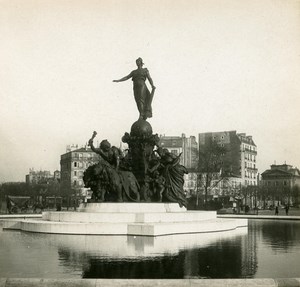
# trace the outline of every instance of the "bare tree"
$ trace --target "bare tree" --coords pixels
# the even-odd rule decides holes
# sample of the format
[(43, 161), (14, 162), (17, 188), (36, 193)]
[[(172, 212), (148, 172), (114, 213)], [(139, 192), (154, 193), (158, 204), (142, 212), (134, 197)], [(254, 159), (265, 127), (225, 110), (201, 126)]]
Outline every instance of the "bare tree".
[(224, 166), (223, 157), (226, 153), (226, 149), (213, 140), (212, 141), (199, 150), (199, 159), (197, 173), (197, 200), (198, 198), (199, 189), (204, 190), (204, 195), (205, 207), (207, 207), (208, 193), (209, 189), (216, 187), (219, 183), (221, 181), (226, 177), (226, 170), (224, 170)]
[(300, 186), (298, 185), (294, 185), (292, 188), (292, 198), (294, 206), (297, 207), (299, 206), (300, 190)]

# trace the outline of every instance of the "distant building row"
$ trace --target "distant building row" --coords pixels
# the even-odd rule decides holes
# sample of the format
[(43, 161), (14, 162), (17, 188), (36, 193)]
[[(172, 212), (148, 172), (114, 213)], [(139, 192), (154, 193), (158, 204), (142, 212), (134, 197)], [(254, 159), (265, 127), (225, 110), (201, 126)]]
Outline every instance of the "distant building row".
[(262, 186), (269, 188), (275, 189), (278, 188), (294, 188), (295, 186), (299, 186), (300, 188), (300, 173), (299, 169), (287, 164), (278, 165), (274, 164), (272, 164), (270, 169), (269, 169), (265, 171), (261, 174), (262, 178)]
[[(213, 143), (223, 148), (225, 152), (220, 155), (220, 163), (219, 170), (215, 170), (212, 183), (208, 190), (210, 196), (215, 197), (237, 194), (241, 191), (242, 187), (254, 187), (259, 185), (267, 190), (285, 190), (300, 186), (300, 173), (299, 169), (287, 164), (277, 165), (271, 165), (271, 168), (263, 172), (260, 179), (257, 167), (257, 147), (252, 137), (243, 133), (238, 133), (235, 131), (224, 131), (220, 132), (198, 133), (198, 143), (195, 136), (186, 137), (185, 134), (178, 136), (160, 136), (160, 146), (167, 149), (172, 153), (180, 157), (180, 163), (188, 169), (189, 173), (185, 175), (184, 189), (190, 194), (203, 191), (204, 187), (201, 184), (201, 176), (204, 176), (199, 171), (199, 154), (207, 149), (207, 147)], [(72, 195), (86, 194), (86, 189), (84, 188), (83, 175), (86, 169), (100, 160), (99, 155), (95, 154), (87, 145), (78, 149), (78, 145), (67, 146), (66, 152), (61, 157), (60, 164), (61, 170), (53, 173), (49, 171), (37, 171), (30, 169), (29, 173), (26, 177), (26, 182), (31, 184), (48, 183), (52, 180), (60, 181), (60, 192)]]
[[(216, 180), (218, 182), (211, 191), (211, 193), (218, 193), (225, 188), (236, 188), (242, 186), (253, 185), (257, 185), (258, 170), (256, 165), (257, 157), (257, 148), (251, 136), (248, 136), (244, 133), (236, 133), (236, 131), (225, 131), (221, 132), (216, 132), (200, 133), (198, 136), (198, 144), (195, 137), (186, 138), (184, 134), (180, 137), (162, 136), (160, 143), (163, 147), (167, 148), (173, 153), (178, 154), (182, 152), (181, 163), (187, 167), (191, 172), (185, 177), (185, 189), (190, 191), (200, 188), (195, 172), (198, 166), (199, 153), (213, 142), (224, 148), (226, 151), (221, 157), (221, 166), (219, 171), (216, 171)], [(226, 172), (228, 176), (224, 180), (220, 180), (218, 176), (220, 172)]]
[[(177, 155), (181, 154), (181, 163), (191, 172), (185, 178), (185, 189), (189, 189), (193, 190), (197, 188), (197, 183), (195, 171), (197, 170), (198, 158), (199, 151), (212, 142), (210, 141), (215, 141), (221, 146), (225, 147), (228, 152), (225, 152), (222, 160), (223, 170), (227, 170), (231, 176), (229, 181), (231, 186), (250, 185), (256, 185), (257, 181), (258, 171), (256, 166), (257, 148), (251, 136), (241, 133), (236, 133), (236, 131), (226, 131), (222, 132), (200, 133), (198, 136), (198, 144), (195, 136), (186, 137), (184, 133), (180, 136), (160, 136), (160, 144), (163, 148), (167, 148), (171, 152)], [(93, 153), (89, 147), (79, 148), (73, 145), (67, 147), (67, 152), (61, 156), (61, 190), (70, 190), (76, 188), (83, 188), (83, 172), (88, 166), (98, 162), (99, 158), (97, 154)]]
[(29, 169), (29, 174), (27, 174), (25, 178), (27, 184), (47, 184), (52, 181), (59, 181), (60, 179), (60, 171), (58, 170), (54, 171), (53, 175), (50, 171), (41, 170), (37, 171), (36, 171), (32, 168)]

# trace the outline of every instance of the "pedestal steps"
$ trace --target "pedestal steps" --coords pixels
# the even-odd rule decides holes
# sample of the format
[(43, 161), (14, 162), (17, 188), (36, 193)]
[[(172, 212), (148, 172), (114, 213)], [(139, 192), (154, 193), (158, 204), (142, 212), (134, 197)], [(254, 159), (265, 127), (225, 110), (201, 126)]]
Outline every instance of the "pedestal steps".
[(174, 234), (199, 233), (206, 232), (213, 232), (231, 230), (235, 229), (235, 228), (247, 226), (247, 220), (243, 219), (224, 220), (220, 219), (218, 220), (206, 220), (195, 222), (189, 222), (157, 223), (159, 222), (151, 223), (93, 223), (71, 222), (42, 221), (38, 220), (25, 220), (19, 221), (5, 220), (3, 226), (4, 229), (19, 229), (23, 231), (42, 233), (64, 234), (101, 235), (127, 235), (150, 236), (156, 236)]
[(185, 212), (158, 212), (154, 213), (140, 212), (121, 213), (113, 212), (110, 213), (106, 212), (103, 213), (99, 212), (95, 213), (85, 212), (44, 212), (42, 216), (43, 220), (51, 221), (64, 222), (84, 222), (95, 223), (99, 222), (106, 223), (141, 223), (158, 222), (156, 223), (165, 222), (190, 222), (201, 221), (205, 220), (216, 219), (216, 211), (187, 211)]
[[(247, 226), (247, 219), (216, 219), (216, 211), (188, 211), (184, 208), (180, 208), (178, 204), (174, 203), (94, 203), (83, 205), (79, 208), (80, 212), (44, 212), (41, 220), (32, 219), (22, 220), (4, 220), (3, 229), (19, 229), (24, 231), (42, 233), (65, 234), (98, 235), (126, 235), (149, 236), (156, 236), (178, 234), (212, 232), (225, 231)], [(98, 212), (91, 212), (90, 210), (96, 211)]]

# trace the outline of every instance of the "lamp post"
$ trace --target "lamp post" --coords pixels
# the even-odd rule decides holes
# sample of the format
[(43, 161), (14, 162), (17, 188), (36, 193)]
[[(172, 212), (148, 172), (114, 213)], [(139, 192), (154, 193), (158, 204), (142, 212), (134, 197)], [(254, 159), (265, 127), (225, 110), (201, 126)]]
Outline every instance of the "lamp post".
[(258, 172), (257, 179), (257, 183), (255, 191), (255, 203), (256, 215), (258, 215), (257, 200), (257, 193), (259, 189), (259, 174)]
[(74, 209), (76, 212), (77, 206), (77, 183), (75, 180), (73, 184), (74, 188), (73, 186), (74, 192)]

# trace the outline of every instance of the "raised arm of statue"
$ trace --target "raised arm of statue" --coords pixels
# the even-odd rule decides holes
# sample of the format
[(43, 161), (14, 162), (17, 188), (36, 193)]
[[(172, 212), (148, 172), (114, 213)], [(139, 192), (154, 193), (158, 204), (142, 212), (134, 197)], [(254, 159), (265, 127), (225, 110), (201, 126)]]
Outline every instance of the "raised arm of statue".
[(106, 160), (107, 160), (107, 156), (105, 155), (101, 149), (102, 148), (97, 148), (93, 145), (93, 141), (97, 134), (97, 133), (98, 132), (94, 131), (92, 136), (90, 140), (89, 139), (88, 144), (91, 148), (92, 150), (93, 151), (98, 154), (103, 158)]
[(125, 81), (131, 78), (132, 78), (132, 73), (130, 73), (130, 74), (118, 80), (113, 80), (113, 82), (120, 82)]
[(90, 140), (89, 139), (88, 144), (95, 153), (99, 153), (98, 149), (94, 147), (93, 142), (94, 138), (96, 137), (97, 133), (98, 132), (94, 131), (92, 136)]

